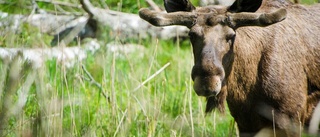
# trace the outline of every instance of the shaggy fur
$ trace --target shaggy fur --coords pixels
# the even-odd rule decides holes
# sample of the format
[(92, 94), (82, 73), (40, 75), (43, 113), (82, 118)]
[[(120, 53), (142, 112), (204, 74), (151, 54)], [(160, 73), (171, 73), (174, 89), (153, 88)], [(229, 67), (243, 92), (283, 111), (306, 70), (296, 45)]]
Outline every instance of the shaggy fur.
[(277, 128), (285, 129), (293, 123), (299, 123), (299, 121), (308, 124), (314, 108), (319, 101), (320, 97), (320, 15), (320, 5), (309, 6), (295, 5), (281, 1), (280, 2), (264, 3), (258, 12), (267, 11), (273, 9), (270, 7), (285, 7), (288, 13), (287, 18), (283, 21), (265, 28), (257, 27), (238, 28), (232, 54), (233, 59), (225, 70), (230, 70), (226, 79), (227, 90), (221, 92), (227, 92), (228, 96), (226, 98), (232, 115), (238, 123), (240, 131), (247, 132), (254, 132), (259, 130), (267, 125), (271, 126), (272, 122), (271, 111), (275, 112), (274, 116)]
[[(196, 20), (184, 21), (186, 25), (190, 28), (190, 39), (192, 43), (195, 60), (195, 64), (192, 71), (192, 77), (195, 81), (195, 85), (197, 94), (207, 97), (207, 105), (206, 112), (210, 112), (216, 108), (221, 112), (225, 112), (225, 100), (227, 101), (229, 109), (231, 113), (238, 125), (241, 136), (252, 136), (260, 130), (266, 127), (272, 129), (273, 125), (279, 130), (287, 136), (298, 136), (300, 127), (304, 125), (308, 126), (309, 121), (316, 105), (320, 99), (320, 5), (305, 6), (291, 3), (285, 0), (262, 0), (260, 8), (256, 11), (257, 15), (252, 14), (236, 17), (240, 21), (244, 19), (242, 23), (235, 25), (227, 21), (234, 19), (227, 16), (237, 12), (245, 10), (250, 12), (254, 11), (258, 8), (256, 4), (250, 7), (241, 7), (247, 5), (253, 0), (239, 0), (230, 7), (213, 6), (199, 7), (186, 13), (178, 12), (173, 9), (169, 11), (178, 14), (178, 18), (183, 18), (185, 13), (192, 14), (185, 17), (191, 18), (193, 14), (197, 16)], [(163, 13), (149, 15), (146, 11), (142, 11), (140, 17), (146, 17), (149, 22), (156, 20), (160, 26), (172, 25), (179, 25), (175, 19), (174, 14), (163, 15)], [(286, 19), (281, 22), (283, 13), (266, 15), (258, 14), (272, 12), (280, 8), (285, 8), (287, 13)], [(267, 27), (261, 27), (261, 19), (254, 20), (263, 16), (269, 17), (276, 17), (276, 19), (270, 18)], [(221, 91), (215, 91), (215, 87), (216, 83), (222, 83)], [(246, 17), (253, 17), (253, 21), (252, 20), (246, 21)], [(189, 11), (190, 5), (181, 11)], [(166, 2), (175, 1), (176, 4), (178, 0), (166, 0)], [(217, 80), (216, 76), (220, 77), (222, 81)], [(174, 8), (174, 6), (165, 6), (167, 7)], [(240, 9), (236, 8), (240, 5)], [(215, 75), (215, 79), (211, 78)]]

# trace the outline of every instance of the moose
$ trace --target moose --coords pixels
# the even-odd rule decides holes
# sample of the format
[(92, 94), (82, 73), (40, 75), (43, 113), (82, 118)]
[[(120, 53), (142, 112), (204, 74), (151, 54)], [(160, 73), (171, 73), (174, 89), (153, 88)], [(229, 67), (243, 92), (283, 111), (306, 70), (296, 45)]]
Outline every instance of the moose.
[(188, 0), (164, 0), (164, 5), (167, 13), (153, 11), (143, 7), (139, 12), (140, 17), (155, 26), (183, 25), (189, 28), (189, 35), (192, 46), (194, 57), (194, 65), (192, 69), (191, 76), (194, 83), (194, 89), (197, 95), (206, 97), (207, 101), (206, 112), (210, 112), (215, 109), (223, 113), (225, 110), (225, 102), (227, 102), (230, 112), (237, 123), (240, 136), (253, 136), (262, 129), (267, 128), (275, 129), (276, 133), (287, 136), (299, 136), (301, 129), (308, 126), (310, 120), (314, 109), (320, 98), (320, 5), (311, 5), (309, 6), (297, 4), (284, 0), (237, 0), (230, 6), (211, 5), (203, 7), (196, 7)]

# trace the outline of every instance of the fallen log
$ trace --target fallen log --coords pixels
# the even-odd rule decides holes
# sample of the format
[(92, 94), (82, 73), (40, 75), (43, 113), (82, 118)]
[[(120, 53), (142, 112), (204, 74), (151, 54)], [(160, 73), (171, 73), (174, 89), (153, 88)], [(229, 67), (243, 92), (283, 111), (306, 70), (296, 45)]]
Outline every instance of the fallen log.
[(0, 27), (1, 31), (0, 32), (0, 36), (4, 36), (7, 32), (11, 31), (14, 32), (19, 33), (21, 28), (20, 27), (23, 23), (27, 23), (38, 28), (39, 28), (40, 32), (45, 33), (52, 35), (58, 34), (58, 33), (67, 28), (72, 27), (88, 19), (88, 17), (84, 16), (79, 16), (63, 15), (43, 14), (23, 15), (18, 15), (16, 14), (12, 15), (7, 13), (1, 12), (0, 13)]
[(80, 61), (86, 58), (87, 56), (87, 52), (95, 53), (100, 47), (99, 43), (95, 40), (92, 40), (91, 42), (85, 43), (81, 46), (71, 47), (64, 47), (42, 48), (0, 48), (0, 59), (7, 62), (7, 61), (11, 61), (19, 54), (21, 55), (23, 59), (29, 61), (30, 64), (32, 64), (33, 68), (38, 68), (42, 66), (45, 62), (45, 61), (54, 59), (58, 62), (62, 63), (67, 67), (72, 67), (75, 63)]
[(140, 18), (137, 14), (126, 13), (103, 9), (94, 7), (90, 2), (89, 0), (79, 0), (82, 5), (84, 10), (94, 19), (99, 23), (103, 25), (105, 25), (109, 27), (115, 32), (117, 32), (117, 34), (121, 39), (121, 37), (128, 38), (126, 37), (135, 38), (145, 38), (149, 35), (162, 39), (169, 39), (177, 37), (185, 37), (189, 36), (187, 34), (188, 30), (187, 28), (183, 26), (179, 26), (163, 27), (162, 28), (156, 27), (153, 26), (148, 23)]
[[(7, 62), (11, 62), (18, 54), (24, 60), (30, 63), (34, 69), (41, 67), (47, 60), (51, 60), (55, 59), (59, 63), (67, 67), (68, 68), (73, 67), (75, 63), (81, 61), (87, 57), (88, 53), (93, 54), (101, 48), (101, 46), (96, 39), (84, 43), (80, 46), (70, 47), (66, 47), (62, 46), (47, 48), (0, 48), (0, 60)], [(138, 53), (137, 56), (142, 57), (145, 49), (144, 46), (136, 44), (124, 44), (112, 42), (105, 45), (107, 51), (106, 55), (110, 53), (115, 55), (115, 57), (120, 58), (125, 58), (126, 55), (133, 53)]]
[(199, 2), (201, 6), (214, 5), (222, 5), (229, 6), (236, 0), (200, 0)]
[[(181, 26), (174, 26), (159, 28), (161, 27), (155, 27), (143, 20), (136, 14), (126, 13), (120, 12), (104, 9), (94, 7), (88, 0), (81, 0), (82, 6), (87, 13), (92, 16), (82, 15), (55, 15), (46, 13), (42, 14), (20, 15), (13, 15), (6, 13), (0, 12), (0, 36), (5, 36), (9, 32), (13, 32), (17, 34), (22, 31), (20, 26), (24, 23), (26, 23), (39, 28), (40, 32), (55, 36), (54, 40), (52, 45), (56, 45), (59, 41), (63, 40), (65, 35), (66, 37), (73, 29), (77, 28), (77, 33), (73, 35), (69, 36), (69, 41), (64, 43), (67, 45), (70, 40), (70, 37), (73, 37), (71, 39), (78, 36), (81, 38), (90, 37), (94, 37), (98, 34), (95, 33), (104, 33), (100, 31), (97, 32), (97, 28), (110, 28), (112, 32), (108, 34), (114, 34), (114, 37), (123, 38), (132, 38), (137, 39), (142, 38), (146, 38), (149, 36), (155, 37), (161, 39), (170, 39), (178, 37), (187, 37), (188, 28)], [(87, 35), (86, 32), (92, 33)], [(85, 30), (89, 28), (91, 30)], [(85, 33), (81, 34), (81, 32), (85, 32)]]

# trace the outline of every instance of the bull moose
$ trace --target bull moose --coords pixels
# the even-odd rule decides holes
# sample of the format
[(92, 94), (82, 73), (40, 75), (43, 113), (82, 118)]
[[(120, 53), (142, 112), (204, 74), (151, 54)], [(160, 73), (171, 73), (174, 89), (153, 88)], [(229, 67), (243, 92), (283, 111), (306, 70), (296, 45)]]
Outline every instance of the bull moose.
[(156, 26), (183, 25), (190, 29), (189, 34), (191, 43), (193, 48), (194, 60), (191, 76), (194, 82), (194, 89), (197, 95), (207, 97), (206, 112), (210, 112), (216, 108), (221, 112), (225, 112), (225, 102), (226, 100), (231, 114), (237, 123), (240, 134), (240, 136), (253, 136), (260, 130), (264, 128), (276, 128), (279, 134), (284, 134), (287, 136), (297, 136), (301, 133), (300, 128), (307, 127), (312, 115), (314, 109), (320, 98), (320, 5), (306, 6), (292, 3), (285, 0), (237, 0), (230, 6), (225, 6), (213, 5), (202, 7), (195, 7), (189, 0), (164, 0), (164, 5), (167, 13), (152, 11), (143, 7), (139, 12), (141, 18)]

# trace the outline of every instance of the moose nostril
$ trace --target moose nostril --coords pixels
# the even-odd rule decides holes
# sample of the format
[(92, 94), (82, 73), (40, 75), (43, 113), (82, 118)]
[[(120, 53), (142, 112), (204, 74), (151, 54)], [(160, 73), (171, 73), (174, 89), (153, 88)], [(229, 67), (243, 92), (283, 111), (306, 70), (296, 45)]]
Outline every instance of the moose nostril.
[(201, 65), (195, 65), (195, 67), (194, 65), (192, 69), (191, 76), (192, 80), (194, 81), (197, 76), (205, 77), (206, 76), (219, 76), (221, 81), (224, 79), (225, 73), (223, 68), (221, 67), (218, 66), (220, 65), (214, 66), (210, 66), (210, 68), (206, 67), (202, 67)]
[(206, 61), (202, 60), (201, 62), (198, 62), (193, 66), (191, 75), (193, 80), (197, 76), (203, 76), (201, 77), (210, 76), (220, 76), (222, 80), (223, 79), (225, 75), (224, 69), (221, 62), (217, 60), (208, 60)]

